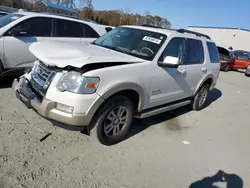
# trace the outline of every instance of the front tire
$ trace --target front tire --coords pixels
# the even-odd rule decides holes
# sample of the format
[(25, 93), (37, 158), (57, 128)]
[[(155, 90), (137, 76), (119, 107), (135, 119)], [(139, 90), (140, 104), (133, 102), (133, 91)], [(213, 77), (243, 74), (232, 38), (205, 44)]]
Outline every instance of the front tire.
[(192, 109), (196, 111), (198, 111), (202, 110), (205, 106), (208, 98), (209, 88), (209, 84), (206, 83), (202, 85), (202, 86), (196, 94), (192, 101), (191, 106)]
[(98, 139), (102, 144), (107, 145), (113, 145), (118, 143), (125, 139), (127, 135), (133, 121), (134, 115), (134, 108), (133, 104), (127, 97), (119, 95), (112, 98), (108, 100), (106, 104), (102, 106), (98, 114), (97, 115), (97, 122), (95, 126), (91, 131), (91, 137), (94, 137)]

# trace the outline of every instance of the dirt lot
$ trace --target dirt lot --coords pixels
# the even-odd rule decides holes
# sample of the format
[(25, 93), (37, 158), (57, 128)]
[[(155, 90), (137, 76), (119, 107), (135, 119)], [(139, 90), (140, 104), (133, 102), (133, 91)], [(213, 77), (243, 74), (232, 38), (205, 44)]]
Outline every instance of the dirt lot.
[[(222, 73), (217, 87), (210, 95), (208, 107), (200, 112), (194, 112), (184, 108), (141, 121), (135, 121), (133, 128), (128, 139), (121, 143), (111, 147), (103, 146), (95, 142), (89, 137), (80, 133), (76, 130), (69, 130), (56, 126), (41, 117), (31, 110), (25, 108), (14, 96), (9, 84), (3, 85), (0, 91), (0, 188), (42, 188), (46, 187), (59, 188), (77, 188), (88, 187), (95, 188), (99, 187), (104, 188), (108, 187), (115, 188), (121, 187), (166, 188), (188, 187), (193, 183), (206, 177), (215, 175), (220, 169), (229, 174), (237, 174), (225, 177), (229, 184), (236, 182), (237, 178), (242, 180), (245, 187), (250, 187), (250, 151), (249, 147), (250, 139), (250, 114), (250, 79), (241, 73), (235, 72)], [(212, 183), (224, 179), (217, 176), (211, 179)], [(48, 137), (40, 140), (49, 133), (52, 133)]]

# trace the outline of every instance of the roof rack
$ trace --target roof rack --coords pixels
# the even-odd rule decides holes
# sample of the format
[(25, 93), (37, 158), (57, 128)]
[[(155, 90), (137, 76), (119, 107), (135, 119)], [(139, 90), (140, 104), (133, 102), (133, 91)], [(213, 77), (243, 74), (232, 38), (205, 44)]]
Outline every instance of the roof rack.
[(155, 28), (164, 29), (164, 28), (156, 26), (145, 24), (141, 25), (141, 26)]
[(178, 29), (177, 32), (182, 33), (188, 33), (193, 34), (197, 36), (201, 36), (200, 37), (202, 36), (208, 38), (206, 39), (211, 39), (208, 35), (197, 32), (192, 31), (184, 29)]
[(149, 24), (144, 24), (140, 26), (148, 27), (161, 29), (170, 30), (176, 31), (176, 29), (170, 29), (169, 27), (169, 29), (158, 26), (148, 25)]

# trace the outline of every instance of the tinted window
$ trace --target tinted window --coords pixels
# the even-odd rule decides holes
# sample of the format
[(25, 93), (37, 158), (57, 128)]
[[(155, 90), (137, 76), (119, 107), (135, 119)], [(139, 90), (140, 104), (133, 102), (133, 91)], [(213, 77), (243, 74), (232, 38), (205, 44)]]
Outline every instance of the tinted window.
[(61, 37), (74, 37), (79, 38), (83, 37), (83, 29), (80, 23), (78, 22), (69, 21), (67, 20), (57, 19), (56, 28), (56, 36)]
[(204, 54), (202, 42), (199, 40), (191, 39), (187, 39), (187, 59), (186, 64), (199, 64), (204, 62)]
[(44, 18), (40, 17), (42, 18), (31, 18), (23, 21), (15, 26), (14, 28), (19, 29), (22, 31), (27, 32), (27, 35), (30, 36), (37, 36), (35, 37), (44, 36), (51, 36), (52, 34), (52, 19), (50, 18)]
[(183, 64), (184, 60), (185, 50), (185, 39), (183, 38), (173, 38), (167, 45), (167, 46), (164, 51), (160, 59), (159, 60), (159, 61), (163, 61), (167, 56), (171, 56), (174, 57), (179, 58), (179, 64)]
[(207, 42), (208, 49), (210, 57), (211, 64), (212, 63), (220, 63), (220, 59), (217, 47), (216, 47), (215, 43), (209, 42)]
[(82, 24), (82, 25), (84, 32), (84, 37), (89, 38), (97, 38), (101, 36), (93, 29), (89, 26), (85, 24)]

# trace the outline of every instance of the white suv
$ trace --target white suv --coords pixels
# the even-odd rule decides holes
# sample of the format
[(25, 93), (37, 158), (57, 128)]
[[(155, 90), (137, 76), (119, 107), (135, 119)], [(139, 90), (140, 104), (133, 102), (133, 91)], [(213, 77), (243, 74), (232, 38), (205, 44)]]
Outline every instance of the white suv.
[(13, 89), (19, 99), (29, 107), (33, 108), (44, 117), (75, 126), (86, 126), (87, 133), (96, 135), (101, 143), (108, 145), (114, 144), (124, 139), (135, 117), (140, 118), (145, 118), (183, 106), (188, 105), (195, 110), (201, 110), (205, 106), (209, 90), (214, 88), (220, 71), (220, 58), (215, 43), (206, 35), (185, 30), (168, 30), (143, 26), (123, 26), (114, 29), (90, 44), (72, 45), (59, 45), (55, 43), (34, 43), (29, 50), (38, 58), (32, 71), (13, 82)]
[[(79, 19), (45, 13), (21, 12), (23, 13), (14, 13), (0, 18), (0, 75), (4, 72), (9, 71), (6, 69), (12, 69), (17, 67), (22, 68), (32, 67), (34, 62), (36, 59), (34, 55), (29, 52), (29, 46), (34, 42), (50, 41), (57, 42), (78, 43), (89, 42), (93, 41), (100, 36), (106, 33), (107, 26), (104, 26), (89, 22), (85, 21)], [(53, 52), (53, 48), (49, 50)]]

